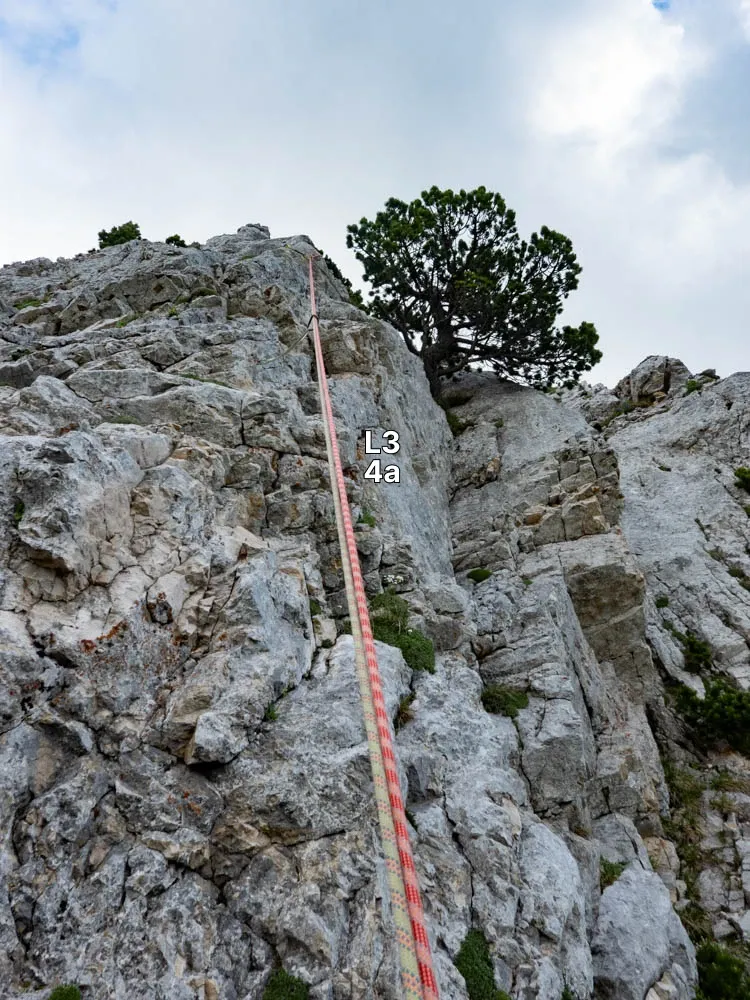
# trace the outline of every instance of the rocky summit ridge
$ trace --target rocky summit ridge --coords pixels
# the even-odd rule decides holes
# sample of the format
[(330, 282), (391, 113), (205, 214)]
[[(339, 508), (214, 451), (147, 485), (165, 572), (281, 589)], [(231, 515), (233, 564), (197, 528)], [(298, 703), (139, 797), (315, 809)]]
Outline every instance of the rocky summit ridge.
[[(276, 966), (308, 985), (311, 1000), (397, 999), (400, 987), (347, 614), (307, 325), (307, 236), (273, 240), (265, 227), (251, 225), (188, 249), (139, 240), (68, 260), (33, 259), (0, 270), (0, 997), (47, 997), (55, 984), (76, 984), (86, 1000), (261, 1000)], [(470, 929), (484, 935), (497, 986), (516, 1000), (688, 1000), (696, 993), (696, 950), (685, 927), (739, 945), (750, 936), (750, 761), (728, 746), (698, 748), (673, 701), (678, 685), (702, 695), (713, 677), (750, 689), (750, 499), (734, 471), (750, 464), (750, 373), (693, 375), (677, 358), (649, 357), (612, 391), (597, 385), (543, 394), (475, 372), (456, 378), (444, 391), (453, 431), (397, 332), (350, 305), (347, 289), (320, 263), (317, 270), (321, 332), (366, 586), (373, 596), (390, 587), (409, 603), (409, 626), (435, 644), (436, 670), (413, 670), (393, 644), (377, 645), (438, 979), (444, 1000), (466, 1000), (468, 984), (455, 964)], [(365, 480), (364, 430), (399, 432), (400, 484)]]

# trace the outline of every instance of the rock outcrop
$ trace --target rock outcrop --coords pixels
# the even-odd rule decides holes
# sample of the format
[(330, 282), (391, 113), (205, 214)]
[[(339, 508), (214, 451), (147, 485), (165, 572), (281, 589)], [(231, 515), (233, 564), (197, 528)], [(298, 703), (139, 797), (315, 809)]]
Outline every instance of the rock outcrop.
[[(0, 996), (42, 996), (56, 983), (76, 983), (87, 1000), (258, 1000), (277, 965), (308, 984), (312, 1000), (400, 997), (400, 987), (346, 607), (307, 325), (307, 236), (276, 240), (260, 225), (186, 249), (138, 241), (69, 260), (34, 260), (0, 271)], [(318, 264), (321, 332), (366, 585), (371, 596), (391, 587), (410, 604), (410, 626), (431, 638), (437, 652), (436, 672), (414, 671), (394, 646), (377, 644), (442, 998), (464, 1000), (469, 994), (454, 962), (470, 928), (481, 930), (489, 946), (497, 985), (516, 1000), (576, 998), (690, 999), (697, 980), (695, 950), (678, 915), (699, 904), (718, 937), (750, 932), (750, 796), (733, 786), (718, 809), (707, 786), (701, 802), (706, 858), (697, 889), (686, 875), (670, 809), (671, 773), (686, 737), (667, 684), (681, 681), (703, 694), (702, 677), (686, 668), (686, 635), (710, 645), (713, 669), (744, 689), (750, 683), (750, 524), (733, 470), (747, 463), (750, 375), (694, 378), (676, 359), (649, 358), (611, 393), (601, 386), (548, 395), (469, 373), (445, 389), (463, 431), (454, 438), (418, 364), (394, 330), (350, 305), (345, 287)], [(399, 484), (365, 480), (364, 430), (399, 432)], [(688, 760), (707, 774), (715, 759), (699, 753)], [(491, 692), (512, 707), (487, 712)], [(620, 876), (607, 887), (601, 861)]]

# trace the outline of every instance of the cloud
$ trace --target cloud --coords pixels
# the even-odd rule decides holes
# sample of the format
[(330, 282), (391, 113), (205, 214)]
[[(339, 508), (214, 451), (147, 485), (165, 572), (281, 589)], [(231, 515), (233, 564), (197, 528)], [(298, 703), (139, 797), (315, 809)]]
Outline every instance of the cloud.
[[(690, 367), (738, 368), (744, 363), (749, 285), (741, 270), (749, 248), (750, 200), (742, 166), (747, 106), (736, 95), (750, 91), (750, 72), (737, 56), (739, 0), (716, 0), (709, 17), (697, 3), (674, 4), (667, 16), (646, 0), (581, 0), (573, 7), (548, 0), (501, 6), (490, 0), (413, 0), (408, 4), (331, 0), (315, 5), (296, 0), (275, 5), (253, 0), (214, 0), (210, 10), (175, 0), (0, 0), (0, 199), (0, 261), (73, 254), (95, 245), (97, 231), (133, 219), (150, 239), (178, 232), (190, 242), (255, 221), (270, 226), (274, 236), (307, 232), (361, 287), (359, 266), (345, 246), (346, 224), (376, 213), (390, 195), (409, 200), (433, 184), (456, 189), (483, 185), (504, 195), (525, 234), (546, 224), (571, 236), (584, 269), (580, 290), (571, 297), (566, 322), (595, 321), (606, 357), (595, 376), (612, 382), (654, 350), (681, 355)], [(705, 336), (718, 325), (722, 336)]]
[(747, 39), (750, 41), (750, 0), (738, 0), (737, 7), (737, 13), (743, 30)]
[(547, 41), (542, 62), (545, 68), (545, 77), (530, 107), (530, 125), (541, 138), (571, 139), (587, 145), (591, 154), (611, 167), (618, 154), (651, 140), (674, 116), (686, 83), (707, 64), (707, 53), (688, 43), (683, 27), (660, 20), (648, 3), (628, 1), (601, 5), (599, 13), (581, 19)]

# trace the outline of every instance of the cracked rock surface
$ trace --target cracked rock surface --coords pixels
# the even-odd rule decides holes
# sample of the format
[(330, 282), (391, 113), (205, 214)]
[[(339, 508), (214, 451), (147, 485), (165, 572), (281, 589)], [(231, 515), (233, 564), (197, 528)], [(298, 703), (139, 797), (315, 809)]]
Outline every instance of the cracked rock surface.
[[(137, 241), (70, 260), (34, 260), (0, 269), (0, 997), (43, 996), (57, 983), (77, 983), (86, 1000), (259, 1000), (277, 963), (309, 985), (312, 1000), (401, 997), (352, 644), (342, 625), (347, 612), (307, 323), (307, 236), (277, 239), (253, 224), (196, 249)], [(560, 1000), (566, 985), (577, 997), (691, 1000), (696, 982), (695, 952), (678, 915), (686, 893), (677, 852), (665, 829), (670, 807), (658, 719), (668, 719), (664, 680), (681, 677), (701, 689), (665, 619), (712, 642), (716, 667), (744, 686), (749, 682), (750, 596), (736, 572), (750, 572), (748, 520), (731, 470), (747, 462), (750, 376), (703, 380), (694, 392), (677, 359), (649, 359), (613, 392), (583, 389), (555, 397), (469, 373), (447, 387), (467, 428), (454, 439), (416, 360), (394, 330), (350, 306), (345, 288), (319, 263), (316, 272), (322, 339), (367, 593), (395, 588), (437, 651), (435, 674), (412, 670), (395, 647), (378, 643), (385, 700), (396, 725), (396, 747), (441, 997), (464, 1000), (469, 994), (454, 961), (470, 928), (483, 931), (499, 986), (517, 1000)], [(717, 926), (750, 926), (742, 889), (743, 863), (734, 861), (735, 894), (723, 889), (728, 863), (707, 869), (704, 892)], [(400, 484), (365, 481), (364, 430), (399, 432)], [(523, 705), (510, 715), (489, 713), (481, 698), (491, 685), (524, 693)], [(736, 820), (736, 857), (750, 858), (750, 828)], [(600, 858), (625, 870), (601, 891)], [(492, 574), (477, 584), (469, 574), (479, 567)]]

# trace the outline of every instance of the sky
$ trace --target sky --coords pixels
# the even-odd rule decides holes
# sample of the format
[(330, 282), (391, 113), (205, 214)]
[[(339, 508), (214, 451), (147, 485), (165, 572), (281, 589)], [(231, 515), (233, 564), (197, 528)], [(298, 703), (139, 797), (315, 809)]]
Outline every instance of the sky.
[(680, 357), (693, 372), (714, 367), (721, 377), (750, 366), (750, 0), (462, 0), (316, 0), (210, 0), (0, 0), (0, 264), (37, 257), (71, 256), (97, 245), (97, 231), (134, 219), (147, 239), (163, 239), (174, 232), (199, 242), (249, 223), (266, 224), (274, 237), (308, 234), (361, 289), (361, 267), (346, 246), (346, 225), (375, 215), (392, 196), (408, 202), (433, 185), (456, 190), (483, 186), (504, 196), (525, 238), (544, 225), (570, 236), (583, 269), (579, 289), (569, 297), (562, 321), (595, 323), (604, 357), (586, 379), (612, 385), (650, 353)]

